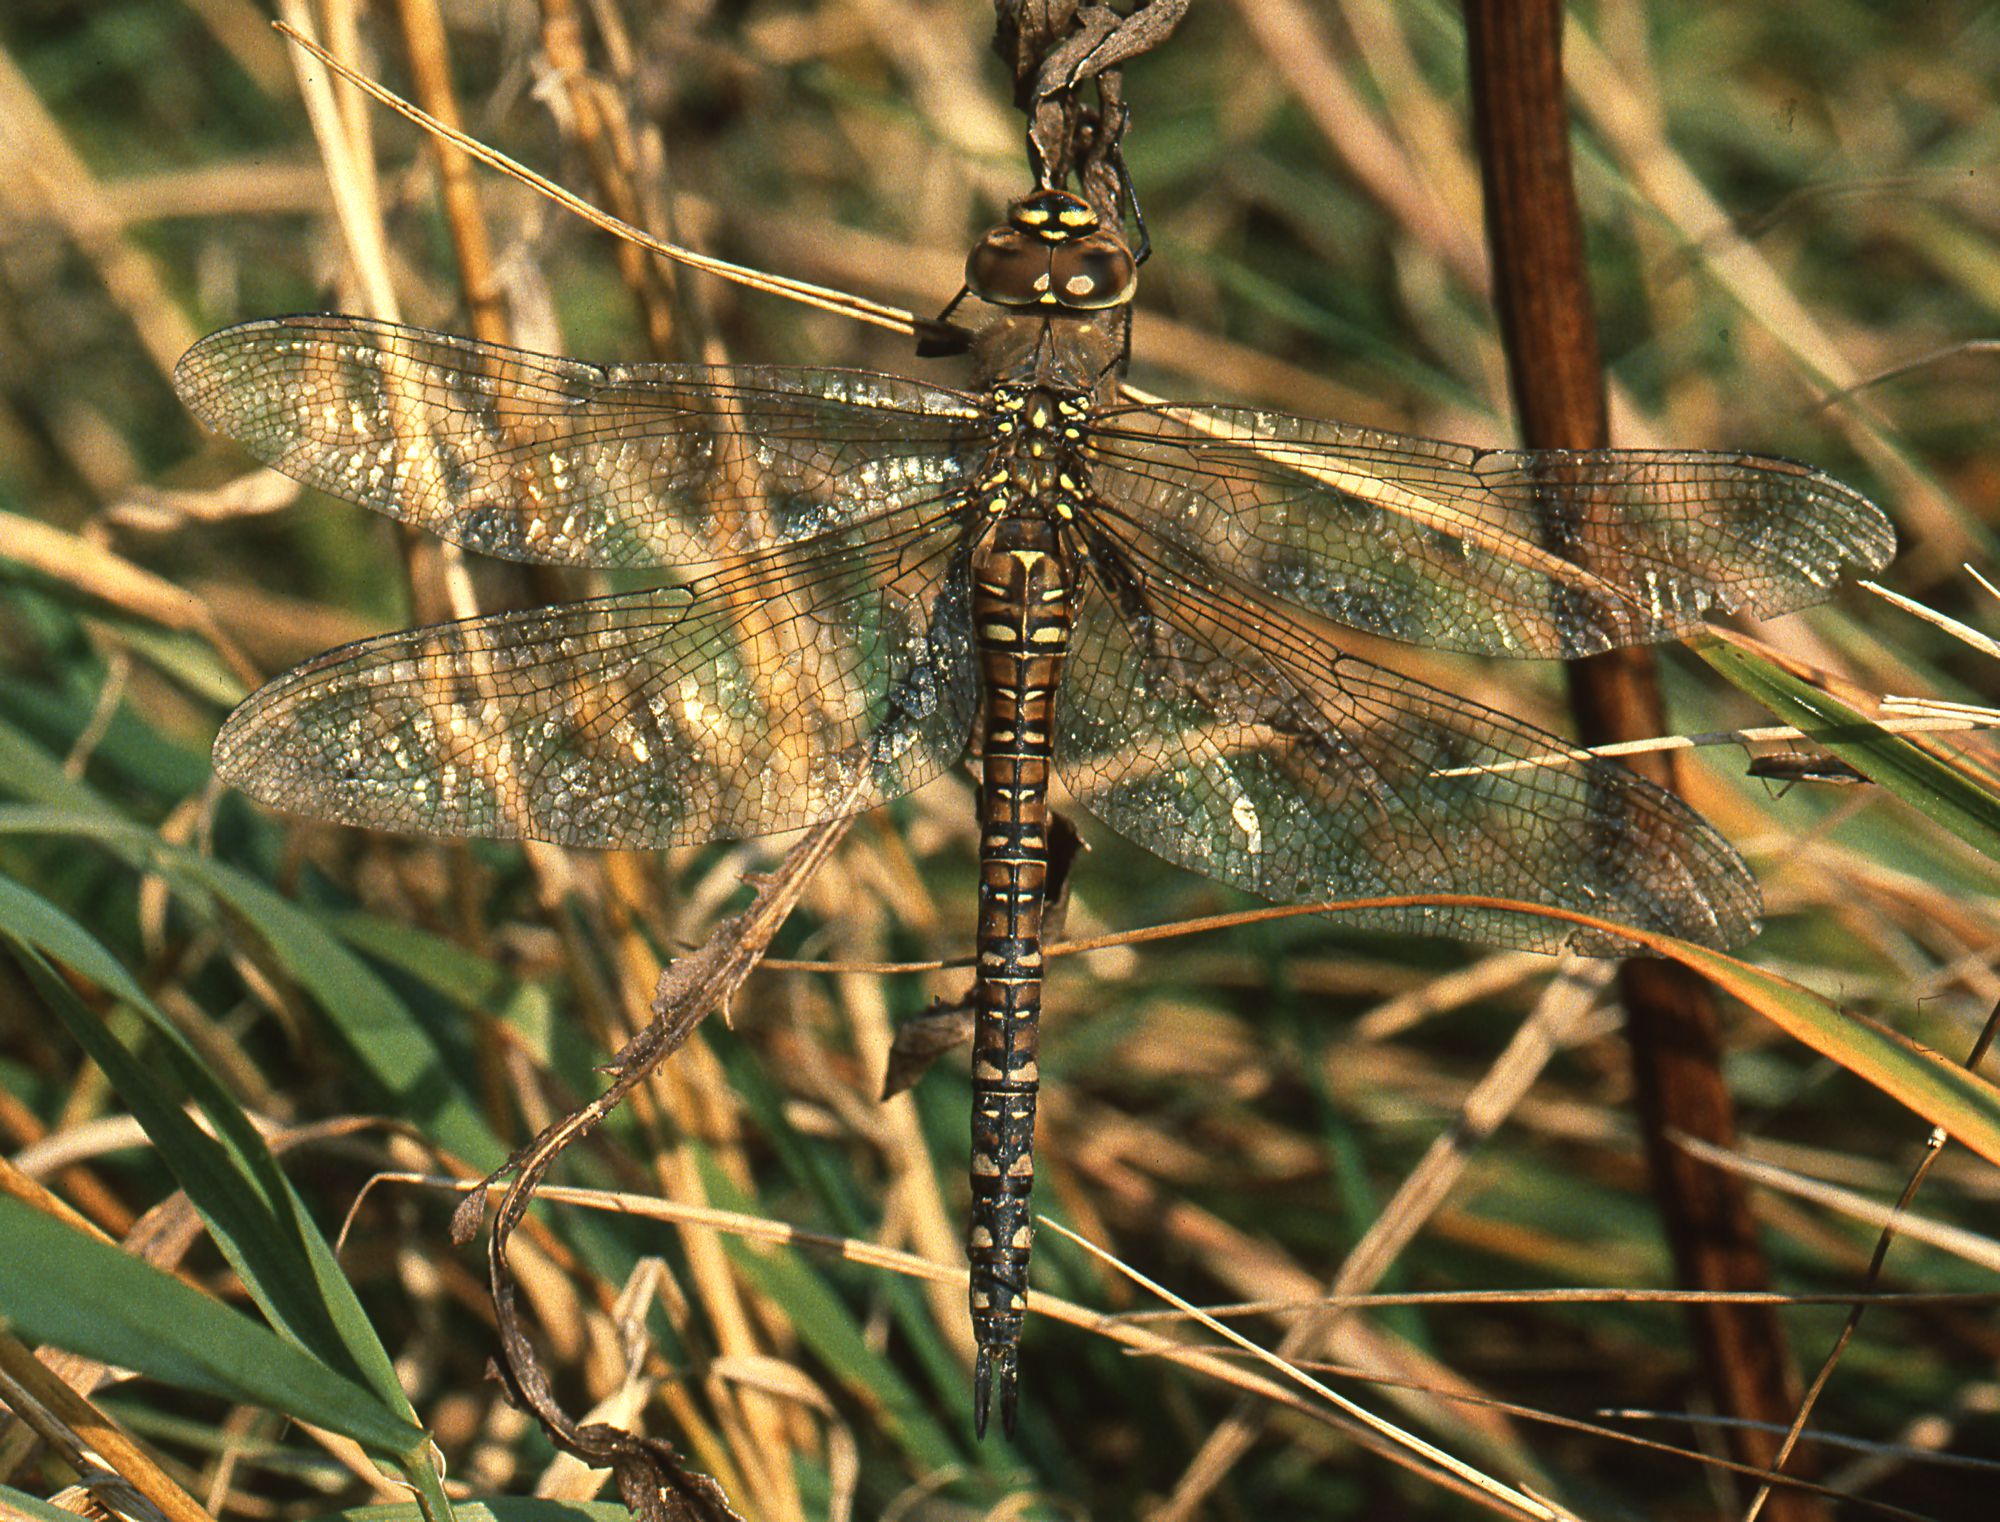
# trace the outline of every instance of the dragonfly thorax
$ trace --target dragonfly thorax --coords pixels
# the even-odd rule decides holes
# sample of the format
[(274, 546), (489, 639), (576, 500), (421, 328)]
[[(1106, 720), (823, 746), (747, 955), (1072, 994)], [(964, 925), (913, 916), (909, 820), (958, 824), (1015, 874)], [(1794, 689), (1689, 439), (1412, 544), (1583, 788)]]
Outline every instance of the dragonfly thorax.
[(1095, 313), (1130, 303), (1136, 290), (1136, 260), (1120, 238), (1103, 227), (1097, 212), (1079, 197), (1061, 190), (1042, 189), (1011, 204), (1006, 223), (989, 230), (971, 252), (966, 265), (966, 287), (982, 300), (1001, 307), (1033, 309), (1051, 315)]
[(1055, 392), (1096, 395), (1108, 403), (1123, 350), (1122, 324), (1117, 313), (1075, 313), (1069, 321), (1053, 321), (1049, 314), (1025, 309), (1004, 309), (977, 331), (972, 342), (972, 355), (979, 384), (988, 387), (1042, 387)]
[(1071, 518), (1087, 475), (1081, 452), (1086, 439), (1091, 403), (1086, 393), (1037, 385), (1000, 385), (988, 392), (994, 438), (990, 468), (982, 484), (980, 504), (989, 517), (1031, 515)]

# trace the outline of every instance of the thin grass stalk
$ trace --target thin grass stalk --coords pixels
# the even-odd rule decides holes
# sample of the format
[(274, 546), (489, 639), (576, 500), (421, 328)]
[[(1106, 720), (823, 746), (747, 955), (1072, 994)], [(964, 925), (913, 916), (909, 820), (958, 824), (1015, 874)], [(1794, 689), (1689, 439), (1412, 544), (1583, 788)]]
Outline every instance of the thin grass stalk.
[[(645, 195), (640, 182), (639, 152), (624, 111), (630, 92), (629, 49), (613, 48), (613, 84), (600, 79), (592, 70), (574, 0), (540, 0), (542, 52), (562, 86), (568, 109), (566, 124), (589, 169), (598, 199), (615, 217), (668, 239), (674, 230), (661, 224), (659, 201)], [(662, 361), (676, 356), (675, 282), (664, 266), (627, 240), (613, 237), (608, 246), (637, 309), (650, 353)]]
[[(472, 334), (486, 342), (504, 344), (510, 341), (488, 234), (469, 158), (439, 139), (430, 140), (439, 174), (441, 198)], [(451, 81), (444, 25), (434, 0), (403, 0), (395, 7), (418, 100), (433, 117), (457, 130), (462, 120)]]
[(209, 1513), (117, 1425), (42, 1364), (25, 1345), (8, 1333), (0, 1332), (0, 1392), (10, 1397), (3, 1405), (20, 1404), (17, 1413), (47, 1441), (54, 1442), (60, 1432), (71, 1436), (153, 1506), (167, 1522), (214, 1522)]

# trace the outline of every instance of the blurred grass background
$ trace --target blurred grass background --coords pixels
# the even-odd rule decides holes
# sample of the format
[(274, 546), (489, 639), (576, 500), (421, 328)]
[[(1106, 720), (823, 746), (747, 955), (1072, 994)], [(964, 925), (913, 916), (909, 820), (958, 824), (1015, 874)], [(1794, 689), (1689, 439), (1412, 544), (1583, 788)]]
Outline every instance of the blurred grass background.
[[(384, 838), (268, 816), (209, 786), (207, 744), (246, 686), (334, 643), (413, 621), (441, 578), (365, 512), (272, 484), (182, 414), (165, 376), (185, 342), (239, 317), (366, 307), (286, 50), (253, 4), (15, 1), (0, 17), (0, 852), (10, 936), (45, 905), (106, 950), (162, 1024), (68, 958), (70, 990), (156, 1072), (182, 1072), (168, 1027), (260, 1124), (347, 1273), (415, 1412), (472, 1495), (597, 1495), (481, 1377), (494, 1344), (480, 1255), (445, 1243), (446, 1195), (366, 1180), (382, 1169), (482, 1168), (604, 1081), (593, 1069), (643, 1009), (658, 967), (744, 898), (767, 843), (610, 858)], [(1581, 5), (1571, 49), (1581, 180), (1622, 443), (1754, 448), (1810, 460), (1872, 492), (1904, 534), (1892, 587), (1991, 630), (2000, 612), (1958, 567), (1994, 568), (2000, 7), (1835, 0), (1808, 7)], [(1426, 1291), (1670, 1284), (1632, 1129), (1618, 1015), (1541, 958), (1343, 933), (1337, 921), (1297, 919), (1060, 962), (1047, 990), (1040, 1207), (1196, 1302), (1301, 1302), (1328, 1285)], [(1507, 442), (1504, 374), (1485, 290), (1456, 10), (1420, 0), (1210, 0), (1128, 73), (1130, 165), (1154, 236), (1135, 325), (1135, 381), (1167, 396), (1240, 400), (1479, 442)], [(798, 1251), (551, 1204), (516, 1253), (560, 1396), (671, 1437), (752, 1516), (1138, 1516), (1197, 1486), (1188, 1466), (1232, 1396), (1042, 1317), (1029, 1324), (1020, 1440), (971, 1441), (962, 1290)], [(680, 237), (707, 251), (931, 312), (952, 294), (968, 241), (1023, 184), (1020, 135), (981, 3), (689, 3), (582, 29), (601, 104), (630, 115), (643, 184)], [(875, 1099), (892, 1024), (962, 990), (963, 975), (765, 972), (561, 1176), (957, 1260), (968, 1122), (962, 1059), (886, 1105)], [(1401, 1385), (1341, 1387), (1490, 1469), (1592, 1515), (1711, 1516), (1716, 1491), (1697, 1465), (1439, 1395), (1457, 1391), (1579, 1418), (1632, 1407), (1643, 1435), (1711, 1450), (1690, 1343), (1670, 1306), (1424, 1304), (1353, 1314), (1325, 1356)], [(1759, 869), (1772, 912), (1755, 959), (1956, 1056), (2000, 997), (1990, 867), (1898, 804), (1862, 790), (1770, 789), (1726, 746), (1692, 768), (1691, 796)], [(1873, 1447), (1819, 1449), (1826, 1481), (1937, 1518), (1989, 1516), (1992, 1476), (1925, 1458), (2000, 1452), (1999, 1322), (1984, 1305), (1876, 1309), (1831, 1381), (1813, 1425)], [(147, 1256), (234, 1305), (252, 1269), (196, 1232), (171, 1172), (31, 977), (0, 962), (0, 1135), (13, 1166), (116, 1238), (151, 1220)], [(974, 887), (971, 789), (957, 776), (862, 821), (811, 887), (779, 950), (819, 960), (946, 958), (970, 948)], [(404, 1497), (353, 1450), (210, 1390), (113, 1380), (93, 1397), (216, 1515), (301, 1517)], [(1736, 1008), (1728, 1060), (1751, 1158), (1891, 1202), (1928, 1129), (1908, 1112)], [(645, 331), (608, 242), (490, 176), (476, 185), (514, 340), (595, 359), (646, 357)], [(450, 7), (451, 70), (469, 131), (588, 194), (572, 78), (550, 71), (543, 30), (563, 6)], [(1204, 1501), (1210, 1516), (1459, 1516), (1474, 1505), (1281, 1408)], [(1986, 700), (1988, 661), (1851, 587), (1832, 606), (1760, 631), (1782, 651), (1876, 691)], [(951, 379), (891, 337), (724, 286), (670, 277), (680, 356), (859, 365)], [(404, 319), (463, 330), (468, 318), (431, 155), (381, 113), (358, 118), (374, 146), (384, 262)], [(1245, 906), (1085, 822), (1070, 935), (1137, 928)], [(1856, 1290), (1876, 1228), (1772, 1185), (1758, 1193), (1778, 1287), (1803, 1295)], [(1562, 729), (1555, 671), (1411, 656), (1401, 666)], [(1969, 1245), (1901, 1243), (1882, 1288), (1965, 1293), (1993, 1283)], [(1110, 1312), (1158, 1307), (1046, 1233), (1036, 1286)], [(1947, 1151), (1918, 1209), (1974, 1233), (1992, 1226), (1992, 1170)], [(1765, 721), (1694, 661), (1669, 659), (1670, 701), (1688, 731)], [(0, 1430), (0, 1482), (45, 1497), (73, 1478), (71, 1460), (18, 1424)], [(384, 5), (353, 22), (376, 73), (409, 83), (396, 13)], [(1427, 1193), (1404, 1183), (1478, 1090), (1480, 1141), (1431, 1159)], [(1784, 1313), (1808, 1372), (1844, 1313), (1816, 1304)], [(469, 565), (484, 606), (550, 590)], [(1243, 1330), (1273, 1343), (1286, 1318), (1260, 1313)], [(1527, 1018), (1548, 1052), (1509, 1046)]]

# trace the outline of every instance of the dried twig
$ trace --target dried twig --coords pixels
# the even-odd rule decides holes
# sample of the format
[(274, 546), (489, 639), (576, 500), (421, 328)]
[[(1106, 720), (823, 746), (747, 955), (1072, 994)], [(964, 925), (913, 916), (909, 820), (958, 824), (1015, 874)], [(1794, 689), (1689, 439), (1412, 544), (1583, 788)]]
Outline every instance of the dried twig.
[[(1570, 155), (1562, 53), (1564, 15), (1559, 0), (1470, 0), (1466, 26), (1496, 298), (1523, 442), (1531, 448), (1592, 449), (1609, 443), (1609, 414)], [(1697, 1162), (1666, 1139), (1671, 1130), (1689, 1131), (1726, 1150), (1736, 1143), (1735, 1106), (1721, 1070), (1719, 1020), (1711, 986), (1685, 966), (1641, 957), (1623, 964), (1619, 977), (1652, 1185), (1682, 1283), (1698, 1288), (1758, 1290), (1768, 1285), (1768, 1269), (1744, 1187), (1736, 1178)], [(1797, 1388), (1781, 1323), (1764, 1307), (1708, 1305), (1689, 1310), (1713, 1398), (1726, 1412), (1760, 1421), (1784, 1420)], [(1626, 741), (1662, 732), (1664, 711), (1651, 654), (1627, 648), (1570, 663), (1571, 704), (1584, 740), (1594, 743)], [(1735, 1459), (1754, 1468), (1769, 1464), (1776, 1449), (1767, 1433), (1744, 1427), (1729, 1434)], [(1634, 771), (1671, 790), (1675, 779), (1668, 755), (1635, 757)], [(1789, 1491), (1779, 1498), (1787, 1522), (1808, 1522), (1825, 1514), (1815, 1502)]]
[[(638, 1437), (602, 1424), (578, 1424), (561, 1409), (521, 1323), (505, 1247), (550, 1167), (567, 1147), (584, 1137), (690, 1037), (701, 1021), (734, 997), (811, 879), (849, 826), (842, 817), (816, 828), (789, 851), (777, 871), (760, 883), (751, 907), (718, 925), (706, 945), (662, 973), (649, 1024), (607, 1064), (615, 1080), (598, 1098), (547, 1128), (485, 1180), (488, 1185), (512, 1173), (514, 1180), (501, 1200), (488, 1248), (489, 1270), (503, 1350), (500, 1372), (518, 1402), (533, 1413), (560, 1448), (594, 1466), (611, 1469), (623, 1500), (643, 1522), (693, 1522), (738, 1517), (715, 1482), (686, 1468), (673, 1445), (662, 1439)], [(483, 1189), (468, 1196), (452, 1217), (451, 1235), (461, 1246), (477, 1233), (487, 1197)]]

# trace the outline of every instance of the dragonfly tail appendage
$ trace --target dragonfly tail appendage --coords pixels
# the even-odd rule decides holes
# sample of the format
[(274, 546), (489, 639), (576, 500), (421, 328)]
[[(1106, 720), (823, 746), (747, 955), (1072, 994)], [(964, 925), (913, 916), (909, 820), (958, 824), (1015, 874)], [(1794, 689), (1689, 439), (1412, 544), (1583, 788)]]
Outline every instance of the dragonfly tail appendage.
[(981, 1346), (978, 1350), (974, 1381), (974, 1420), (976, 1434), (983, 1439), (989, 1419), (993, 1393), (998, 1390), (1002, 1433), (1011, 1438), (1015, 1432), (1018, 1394), (1018, 1344), (1010, 1344), (1002, 1347)]

